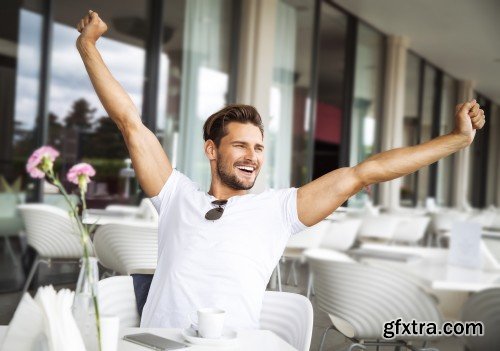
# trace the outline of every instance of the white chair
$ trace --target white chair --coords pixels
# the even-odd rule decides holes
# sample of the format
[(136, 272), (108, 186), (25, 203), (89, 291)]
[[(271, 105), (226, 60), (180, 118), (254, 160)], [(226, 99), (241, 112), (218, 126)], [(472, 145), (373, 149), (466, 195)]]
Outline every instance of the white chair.
[[(366, 346), (384, 345), (405, 346), (409, 338), (404, 340), (398, 339), (393, 342), (380, 342), (384, 328), (384, 323), (400, 318), (404, 321), (433, 321), (440, 327), (443, 319), (432, 298), (412, 282), (405, 279), (400, 275), (385, 269), (366, 265), (356, 262), (343, 253), (320, 249), (306, 251), (305, 255), (309, 263), (315, 278), (315, 285), (318, 307), (327, 313), (331, 319), (332, 325), (325, 330), (320, 347), (321, 351), (328, 331), (334, 328), (357, 344), (361, 342)], [(422, 340), (422, 336), (416, 336), (410, 340)]]
[(402, 242), (414, 245), (423, 240), (429, 226), (430, 221), (430, 217), (420, 216), (406, 216), (404, 217), (400, 217), (392, 239), (393, 242)]
[(400, 220), (398, 217), (387, 215), (381, 215), (379, 216), (375, 216), (363, 217), (363, 221), (359, 230), (358, 237), (361, 239), (368, 239), (370, 240), (375, 239), (375, 240), (388, 242), (392, 240), (395, 232)]
[[(36, 252), (37, 256), (34, 261), (23, 290), (23, 294), (26, 292), (39, 264), (44, 263), (48, 265), (53, 261), (66, 260), (78, 260), (83, 256), (83, 251), (78, 230), (76, 224), (70, 217), (67, 211), (60, 208), (44, 204), (24, 204), (18, 206), (24, 222), (28, 245), (32, 247)], [(93, 247), (89, 244), (90, 255), (94, 255)]]
[(494, 288), (481, 291), (472, 295), (465, 303), (462, 309), (461, 316), (461, 321), (481, 321), (484, 326), (484, 336), (464, 336), (463, 339), (468, 351), (485, 351), (498, 350), (500, 346), (500, 335), (499, 331), (500, 319), (500, 288)]
[(356, 240), (362, 221), (361, 219), (347, 219), (340, 221), (336, 222), (332, 222), (330, 226), (326, 231), (323, 236), (322, 240), (319, 247), (331, 249), (339, 251), (346, 251), (350, 249), (354, 244)]
[(120, 328), (133, 327), (138, 327), (140, 324), (140, 318), (138, 313), (134, 290), (133, 279), (131, 276), (116, 276), (104, 279), (103, 279), (98, 282), (98, 300), (100, 313), (105, 315), (116, 316), (120, 317)]
[(313, 325), (313, 309), (309, 300), (302, 295), (292, 293), (282, 292), (266, 291), (264, 294), (262, 309), (260, 319), (260, 325), (261, 329), (270, 330), (276, 334), (299, 351), (308, 351), (310, 347)]
[(158, 226), (154, 223), (140, 223), (128, 222), (121, 224), (109, 224), (98, 227), (93, 239), (95, 250), (100, 263), (107, 268), (122, 275), (128, 275), (136, 273), (149, 273), (155, 270), (157, 265), (158, 235)]
[(470, 217), (470, 213), (454, 210), (444, 210), (432, 214), (431, 227), (432, 232), (437, 246), (440, 247), (442, 246), (442, 242), (444, 237), (449, 234), (453, 226), (456, 221), (461, 221), (466, 220)]
[(330, 229), (331, 222), (327, 220), (323, 220), (315, 225), (308, 227), (302, 231), (291, 236), (282, 255), (282, 262), (291, 261), (286, 283), (288, 284), (291, 276), (293, 279), (295, 287), (298, 283), (296, 267), (297, 262), (303, 261), (303, 252), (308, 249), (319, 247), (324, 235)]
[[(272, 331), (299, 351), (308, 351), (310, 346), (313, 324), (313, 309), (311, 303), (304, 296), (296, 294), (281, 292), (266, 291), (264, 295), (260, 321), (261, 329)], [(104, 279), (99, 281), (98, 290), (98, 294), (100, 313), (104, 315), (114, 315), (120, 317), (120, 327), (138, 327), (140, 323), (134, 292), (132, 276), (117, 276)]]

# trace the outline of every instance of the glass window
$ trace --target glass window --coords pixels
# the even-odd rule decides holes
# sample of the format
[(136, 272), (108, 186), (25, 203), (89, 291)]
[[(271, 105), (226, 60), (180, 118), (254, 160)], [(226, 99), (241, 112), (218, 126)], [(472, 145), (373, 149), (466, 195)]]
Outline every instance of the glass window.
[(78, 35), (75, 25), (90, 8), (99, 11), (101, 17), (108, 25), (108, 32), (99, 40), (97, 44), (103, 58), (111, 72), (129, 94), (140, 112), (142, 105), (142, 95), (145, 67), (145, 48), (147, 29), (149, 25), (147, 13), (148, 1), (130, 1), (126, 5), (110, 0), (89, 0), (72, 3), (61, 0), (54, 0), (53, 44), (50, 82), (49, 113), (49, 142), (61, 151), (62, 173), (65, 173), (67, 167), (81, 160), (91, 163), (96, 169), (95, 181), (89, 186), (88, 199), (90, 207), (100, 206), (100, 202), (118, 201), (129, 178), (120, 178), (120, 170), (126, 166), (124, 160), (129, 156), (120, 133), (103, 108), (91, 84), (79, 54), (75, 47), (75, 42)]
[[(354, 91), (351, 122), (350, 155), (350, 166), (353, 166), (361, 162), (373, 154), (379, 151), (378, 138), (378, 130), (380, 126), (381, 89), (383, 70), (384, 44), (384, 36), (380, 33), (361, 23), (357, 25), (358, 27), (354, 80)], [(349, 200), (349, 206), (362, 206), (368, 196), (367, 192), (360, 192)]]
[[(453, 130), (454, 126), (455, 107), (457, 102), (457, 82), (451, 77), (446, 74), (443, 78), (442, 95), (440, 117), (440, 136), (449, 133)], [(455, 153), (438, 161), (437, 182), (437, 189), (436, 200), (438, 205), (443, 206), (452, 206), (452, 190), (454, 185), (453, 168), (455, 157)]]
[(309, 129), (310, 91), (310, 76), (314, 7), (314, 1), (302, 2), (298, 5), (296, 1), (282, 0), (278, 2), (276, 22), (275, 45), (274, 63), (270, 102), (270, 120), (266, 143), (268, 148), (267, 161), (270, 173), (270, 187), (279, 188), (302, 185), (308, 181), (309, 171), (308, 173), (307, 145)]
[(202, 189), (208, 189), (210, 182), (210, 167), (203, 150), (202, 126), (209, 116), (228, 103), (228, 95), (232, 33), (233, 2), (229, 0), (215, 0), (211, 1), (199, 0), (171, 0), (164, 3), (164, 30), (160, 62), (159, 103), (159, 112), (157, 118), (157, 134), (174, 166), (200, 184)]
[[(5, 3), (2, 7), (2, 19), (0, 27), (0, 150), (0, 174), (19, 194), (18, 201), (22, 201), (25, 197), (26, 184), (32, 181), (27, 176), (24, 168), (27, 158), (36, 146), (37, 134), (37, 120), (39, 93), (39, 82), (41, 55), (41, 38), (43, 19), (41, 12), (42, 1), (18, 1)], [(15, 204), (8, 203), (7, 198), (1, 197), (0, 202), (1, 209), (10, 208), (15, 208)], [(7, 191), (2, 187), (1, 192)]]
[[(420, 126), (420, 138), (419, 143), (426, 142), (432, 138), (432, 129), (434, 117), (435, 85), (437, 73), (436, 69), (431, 66), (426, 64), (424, 69), (424, 73), (422, 109), (422, 114)], [(429, 195), (430, 177), (429, 166), (427, 166), (418, 171), (418, 200), (422, 205)]]
[(317, 178), (340, 166), (340, 155), (342, 127), (345, 87), (345, 58), (346, 54), (347, 16), (327, 3), (322, 1), (319, 37), (318, 68), (318, 78), (314, 141), (314, 159), (313, 178)]
[(489, 154), (488, 157), (487, 193), (486, 206), (492, 206), (500, 207), (500, 138), (494, 136), (500, 136), (500, 105), (493, 105), (490, 111), (491, 115), (486, 117), (487, 123), (490, 124), (490, 135), (488, 149)]
[[(419, 109), (420, 79), (421, 59), (414, 54), (408, 51), (406, 66), (405, 94), (404, 107), (403, 134), (403, 146), (410, 146), (419, 143), (419, 120), (420, 122)], [(402, 178), (400, 202), (401, 206), (407, 206), (411, 207), (416, 205), (417, 173), (413, 173)]]
[[(469, 181), (469, 197), (471, 206), (477, 208), (484, 208), (486, 205), (487, 193), (487, 179), (488, 169), (493, 166), (493, 164), (489, 164), (488, 161), (489, 148), (488, 147), (490, 135), (490, 123), (486, 123), (482, 130), (477, 131), (473, 142), (470, 147)], [(481, 94), (477, 94), (475, 98), (483, 109), (488, 122), (488, 116), (490, 116), (491, 106), (492, 104), (490, 100)]]

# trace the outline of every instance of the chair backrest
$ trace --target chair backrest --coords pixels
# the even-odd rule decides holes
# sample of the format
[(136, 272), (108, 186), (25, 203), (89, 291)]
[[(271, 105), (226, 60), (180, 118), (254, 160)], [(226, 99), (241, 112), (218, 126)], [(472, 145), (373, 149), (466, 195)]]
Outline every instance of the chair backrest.
[(141, 202), (138, 209), (138, 216), (143, 219), (152, 221), (156, 223), (158, 223), (159, 216), (157, 211), (153, 204), (149, 198), (144, 198)]
[(388, 241), (393, 239), (394, 234), (399, 223), (399, 218), (394, 216), (384, 215), (378, 216), (371, 216), (363, 217), (363, 221), (359, 230), (358, 237), (363, 238), (377, 239), (384, 240)]
[[(260, 325), (262, 329), (271, 330), (299, 351), (308, 351), (310, 346), (313, 326), (313, 309), (309, 300), (304, 296), (297, 294), (282, 292), (266, 291), (264, 295), (260, 320)], [(120, 317), (120, 328), (140, 326), (140, 319), (137, 309), (132, 277), (128, 276), (116, 276), (101, 280), (98, 284), (98, 297), (100, 312), (103, 315), (110, 315)]]
[(135, 223), (131, 221), (123, 224), (109, 224), (100, 226), (95, 233), (93, 241), (97, 257), (102, 265), (107, 268), (125, 275), (136, 273), (144, 273), (145, 270), (155, 270), (157, 263), (157, 250), (158, 226), (154, 223)]
[(313, 325), (313, 309), (309, 299), (302, 295), (284, 292), (266, 291), (264, 294), (262, 309), (260, 319), (260, 328), (272, 331), (299, 351), (308, 351), (310, 347)]
[(138, 313), (132, 277), (128, 276), (115, 276), (98, 281), (98, 298), (100, 313), (101, 315), (118, 316), (120, 319), (120, 328), (133, 327), (139, 327), (140, 323), (140, 318)]
[(444, 210), (439, 212), (432, 214), (432, 229), (434, 232), (447, 231), (451, 231), (453, 224), (458, 221), (462, 221), (468, 219), (471, 215), (468, 213), (455, 210)]
[(332, 223), (324, 235), (319, 247), (332, 249), (340, 251), (345, 251), (351, 248), (355, 242), (359, 229), (361, 225), (362, 221), (361, 219), (347, 219), (340, 221)]
[(500, 319), (500, 288), (494, 288), (481, 291), (471, 295), (462, 308), (461, 316), (461, 320), (466, 321), (481, 321), (484, 325), (484, 336), (464, 336), (463, 339), (469, 351), (483, 351), (498, 350), (500, 343), (500, 335), (499, 331)]
[(440, 325), (443, 319), (431, 297), (429, 296), (414, 283), (406, 279), (401, 275), (382, 268), (374, 267), (356, 262), (341, 253), (328, 255), (323, 251), (312, 250), (304, 252), (313, 274), (318, 307), (330, 315), (332, 322), (341, 333), (348, 337), (367, 340), (381, 339), (385, 322), (402, 318), (404, 322), (414, 319), (418, 321), (433, 321)]
[(78, 231), (76, 225), (70, 217), (67, 211), (61, 209), (50, 205), (42, 204), (24, 204), (18, 206), (22, 216), (25, 226), (28, 244), (35, 249), (40, 256), (47, 258), (78, 258), (82, 257), (83, 252)]
[(291, 236), (286, 246), (288, 248), (297, 248), (301, 249), (314, 248), (319, 246), (321, 242), (323, 237), (330, 226), (331, 222), (327, 220), (323, 220), (315, 225), (308, 227), (302, 231)]
[(424, 236), (426, 232), (430, 222), (430, 217), (422, 216), (400, 216), (399, 221), (394, 233), (393, 241), (411, 243), (416, 243), (421, 240)]

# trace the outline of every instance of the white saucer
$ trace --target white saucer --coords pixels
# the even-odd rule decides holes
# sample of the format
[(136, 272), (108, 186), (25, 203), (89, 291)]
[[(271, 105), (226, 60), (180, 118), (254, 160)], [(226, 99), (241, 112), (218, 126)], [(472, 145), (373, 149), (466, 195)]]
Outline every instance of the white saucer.
[(218, 339), (203, 338), (198, 336), (198, 334), (196, 330), (192, 328), (187, 328), (182, 330), (181, 334), (187, 341), (193, 344), (203, 345), (210, 346), (234, 346), (238, 344), (237, 332), (230, 330), (224, 330), (221, 337)]

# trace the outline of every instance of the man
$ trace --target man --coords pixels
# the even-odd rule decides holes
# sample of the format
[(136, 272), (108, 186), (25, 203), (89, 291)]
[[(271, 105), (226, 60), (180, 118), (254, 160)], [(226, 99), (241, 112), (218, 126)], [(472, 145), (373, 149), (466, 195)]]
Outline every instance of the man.
[(337, 169), (297, 189), (293, 188), (247, 195), (248, 189), (252, 188), (264, 161), (263, 125), (259, 115), (253, 107), (245, 105), (229, 106), (209, 117), (204, 127), (204, 151), (210, 163), (212, 179), (208, 193), (199, 190), (191, 180), (173, 168), (155, 135), (142, 124), (139, 114), (129, 97), (107, 69), (95, 45), (108, 26), (91, 10), (78, 24), (79, 36), (77, 46), (96, 92), (105, 109), (123, 134), (141, 187), (151, 199), (159, 213), (158, 262), (142, 317), (141, 327), (187, 327), (189, 323), (188, 315), (202, 307), (220, 307), (227, 311), (226, 325), (236, 329), (257, 328), (263, 295), (267, 282), (283, 251), (289, 236), (321, 221), (349, 198), (368, 185), (394, 179), (416, 171), (471, 144), (477, 129), (483, 128), (485, 121), (484, 113), (474, 100), (457, 106), (456, 125), (453, 132), (419, 145), (387, 151), (373, 156), (356, 166)]

